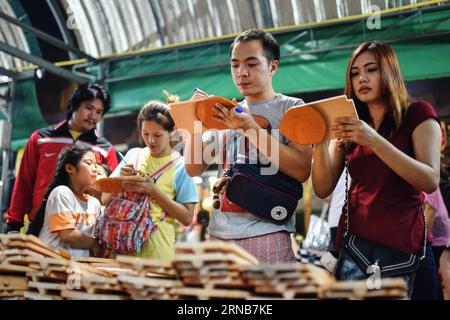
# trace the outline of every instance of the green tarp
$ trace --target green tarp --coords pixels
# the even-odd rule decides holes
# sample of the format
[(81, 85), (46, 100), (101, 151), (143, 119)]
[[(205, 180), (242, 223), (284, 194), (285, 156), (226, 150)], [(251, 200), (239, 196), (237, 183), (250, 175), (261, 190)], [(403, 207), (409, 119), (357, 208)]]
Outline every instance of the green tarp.
[[(317, 28), (307, 34), (302, 30), (286, 32), (275, 35), (282, 48), (282, 54), (291, 56), (282, 58), (280, 68), (274, 79), (274, 85), (277, 91), (290, 94), (343, 88), (345, 83), (345, 74), (348, 60), (357, 45), (368, 40), (393, 41), (392, 46), (396, 52), (406, 81), (440, 78), (450, 76), (450, 65), (447, 60), (450, 55), (450, 34), (419, 39), (422, 34), (433, 35), (450, 31), (450, 9), (427, 13), (404, 16), (398, 15), (387, 18), (382, 17), (380, 29), (367, 30), (364, 20), (339, 25)], [(185, 99), (190, 96), (194, 87), (198, 87), (215, 95), (230, 97), (240, 96), (232, 82), (228, 65), (221, 67), (212, 67), (205, 70), (173, 73), (168, 75), (157, 75), (144, 78), (113, 83), (109, 87), (113, 100), (113, 112), (136, 110), (151, 99), (163, 98), (162, 91), (166, 90)], [(194, 68), (203, 65), (228, 64), (230, 40), (225, 42), (137, 57), (109, 63), (109, 78), (136, 76), (144, 73), (169, 72), (176, 69)], [(320, 49), (322, 52), (311, 52), (310, 49)], [(309, 53), (293, 55), (300, 51)]]
[[(284, 57), (274, 80), (275, 90), (286, 94), (297, 95), (308, 92), (343, 88), (348, 58), (358, 44), (373, 39), (391, 42), (400, 62), (405, 81), (450, 77), (450, 19), (450, 9), (445, 9), (419, 14), (398, 15), (381, 18), (381, 29), (367, 30), (364, 21), (356, 21), (343, 24), (323, 26), (312, 30), (297, 30), (274, 34), (281, 45)], [(108, 83), (108, 87), (112, 98), (112, 112), (136, 111), (151, 99), (165, 99), (161, 91), (166, 90), (187, 100), (196, 86), (215, 95), (239, 98), (239, 93), (233, 85), (228, 64), (230, 40), (198, 46), (182, 47), (108, 62), (106, 79), (135, 76), (150, 73), (154, 75), (132, 80)], [(18, 82), (14, 104), (14, 146), (18, 147), (21, 139), (26, 139), (33, 130), (44, 125), (37, 103), (34, 81)], [(200, 70), (194, 68), (206, 68)]]
[(14, 101), (12, 112), (13, 125), (12, 142), (12, 149), (16, 150), (21, 147), (24, 147), (30, 135), (38, 128), (44, 127), (48, 125), (43, 118), (39, 107), (37, 103), (37, 99), (34, 81), (27, 80), (25, 81), (20, 81), (16, 82)]

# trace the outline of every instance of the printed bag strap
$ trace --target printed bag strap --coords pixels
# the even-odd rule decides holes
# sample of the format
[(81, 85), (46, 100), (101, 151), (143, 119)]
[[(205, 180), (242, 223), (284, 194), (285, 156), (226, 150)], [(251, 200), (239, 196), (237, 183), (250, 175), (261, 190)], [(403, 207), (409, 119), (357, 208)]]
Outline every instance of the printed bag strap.
[[(153, 178), (154, 183), (161, 177), (163, 173), (181, 158), (181, 156), (179, 156), (174, 159), (168, 162), (156, 171), (150, 175), (146, 177), (146, 181), (149, 182), (151, 178), (152, 180)], [(149, 200), (149, 196), (147, 194), (146, 197), (145, 201), (147, 204)], [(162, 221), (163, 216), (165, 220), (165, 212), (159, 220)]]
[[(182, 157), (178, 155), (178, 157), (168, 162), (163, 166), (156, 171), (154, 173), (147, 177), (147, 180), (151, 179), (158, 175), (159, 174), (161, 174)], [(138, 171), (141, 164), (142, 164), (143, 156), (144, 154), (143, 149), (139, 149), (138, 154), (135, 160), (134, 167), (136, 171)], [(144, 204), (148, 204), (149, 200), (149, 196), (145, 194)]]
[[(148, 177), (147, 179), (151, 179), (151, 178), (155, 179), (159, 179), (159, 178), (164, 172), (181, 158), (181, 156), (178, 156), (178, 157), (168, 162), (163, 166)], [(158, 222), (161, 222), (165, 220), (168, 216), (169, 215), (165, 212), (159, 217)]]
[[(139, 171), (140, 166), (142, 163), (144, 155), (144, 149), (140, 148), (138, 151), (136, 158), (134, 160), (134, 168), (136, 172)], [(149, 197), (146, 193), (143, 203), (144, 206), (147, 206), (149, 202)]]
[(162, 175), (164, 172), (165, 171), (169, 168), (181, 158), (181, 156), (179, 156), (174, 159), (168, 162), (156, 171), (150, 175), (149, 175), (147, 179), (155, 179), (155, 177)]

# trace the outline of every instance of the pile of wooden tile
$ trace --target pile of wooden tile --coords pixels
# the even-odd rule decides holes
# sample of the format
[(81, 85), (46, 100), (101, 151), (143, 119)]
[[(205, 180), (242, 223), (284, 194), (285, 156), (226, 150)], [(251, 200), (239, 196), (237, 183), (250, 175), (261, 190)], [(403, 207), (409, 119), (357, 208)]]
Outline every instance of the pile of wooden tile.
[(171, 291), (173, 297), (183, 299), (187, 298), (206, 299), (247, 299), (251, 294), (249, 288), (240, 276), (240, 269), (245, 266), (258, 264), (258, 260), (240, 247), (236, 245), (222, 242), (205, 242), (207, 243), (192, 244), (182, 243), (177, 245), (173, 264), (184, 287), (180, 288), (176, 288)]
[(319, 299), (321, 292), (329, 288), (335, 279), (325, 270), (316, 266), (308, 264), (292, 264), (263, 265), (255, 266), (249, 266), (242, 269), (241, 276), (248, 285), (253, 287), (253, 299), (264, 298), (300, 299)]
[(67, 288), (68, 278), (67, 270), (71, 264), (70, 260), (44, 257), (31, 257), (26, 260), (33, 270), (26, 273), (29, 280), (29, 288), (25, 293), (25, 298), (32, 300), (62, 300), (61, 292)]
[(50, 247), (45, 244), (37, 238), (33, 236), (18, 234), (11, 235), (0, 235), (0, 297), (36, 300), (60, 300), (64, 299), (89, 300), (97, 300), (128, 299), (129, 295), (119, 283), (113, 272), (109, 271), (106, 267), (119, 266), (115, 260), (100, 260), (91, 258), (85, 259), (71, 260), (68, 254)]
[(0, 299), (65, 300), (115, 300), (134, 299), (138, 300), (157, 299), (223, 299), (405, 299), (407, 288), (404, 279), (387, 279), (382, 281), (380, 290), (369, 290), (366, 281), (336, 282), (331, 274), (324, 269), (311, 264), (297, 264), (260, 265), (257, 259), (237, 245), (223, 242), (210, 242), (194, 244), (183, 243), (177, 244), (175, 257), (171, 263), (163, 264), (158, 261), (127, 256), (119, 256), (114, 259), (84, 258), (73, 259), (66, 253), (49, 247), (34, 236), (16, 235), (0, 235)]
[(342, 281), (333, 283), (329, 288), (321, 293), (320, 298), (323, 299), (356, 300), (367, 300), (380, 299), (384, 300), (397, 299), (407, 299), (407, 284), (403, 278), (387, 278), (380, 281), (380, 285), (378, 289), (369, 289), (369, 286), (366, 280), (358, 281)]
[(71, 300), (129, 300), (130, 296), (124, 287), (119, 282), (117, 276), (111, 273), (94, 268), (81, 264), (72, 264), (71, 268), (72, 268), (70, 277), (72, 281), (69, 281), (70, 286), (60, 294), (63, 298)]
[(46, 260), (57, 262), (66, 263), (70, 257), (67, 253), (62, 252), (49, 247), (43, 243), (37, 238), (33, 236), (28, 236), (20, 234), (14, 234), (10, 235), (0, 235), (0, 298), (15, 299), (24, 299), (27, 292), (32, 292), (35, 284), (34, 281), (30, 281), (30, 275), (35, 273), (41, 271), (40, 260)]
[(160, 299), (171, 299), (170, 291), (171, 289), (181, 287), (182, 283), (177, 278), (175, 269), (173, 268), (171, 264), (162, 264), (161, 262), (153, 260), (124, 256), (118, 256), (117, 260), (121, 267), (125, 269), (132, 270), (132, 272), (119, 274), (118, 276), (118, 280), (132, 298), (133, 299), (137, 300)]

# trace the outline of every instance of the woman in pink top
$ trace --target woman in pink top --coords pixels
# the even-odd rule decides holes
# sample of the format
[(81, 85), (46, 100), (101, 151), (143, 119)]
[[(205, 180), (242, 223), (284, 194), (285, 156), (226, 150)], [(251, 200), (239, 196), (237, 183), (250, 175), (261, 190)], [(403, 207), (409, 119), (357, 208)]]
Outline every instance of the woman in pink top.
[[(450, 243), (450, 219), (439, 187), (436, 191), (431, 194), (425, 194), (425, 212), (428, 224), (430, 226), (432, 238), (432, 249), (437, 270), (440, 270), (440, 259), (443, 253), (448, 247)], [(440, 298), (443, 298), (441, 290), (440, 292)]]

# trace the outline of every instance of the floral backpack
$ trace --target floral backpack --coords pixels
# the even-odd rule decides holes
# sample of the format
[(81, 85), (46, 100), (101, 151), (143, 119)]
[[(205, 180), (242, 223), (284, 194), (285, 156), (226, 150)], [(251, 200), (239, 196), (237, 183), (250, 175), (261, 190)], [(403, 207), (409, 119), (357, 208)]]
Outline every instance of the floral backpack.
[[(127, 255), (140, 252), (143, 244), (150, 239), (151, 235), (156, 229), (157, 226), (152, 219), (150, 212), (150, 203), (148, 194), (143, 194), (128, 192), (114, 194), (112, 201), (108, 204), (103, 213), (97, 219), (94, 229), (94, 236), (101, 246), (114, 253)], [(156, 180), (171, 166), (180, 158), (170, 161), (147, 178)], [(135, 169), (139, 169), (139, 162), (142, 157), (140, 153), (136, 160)]]

